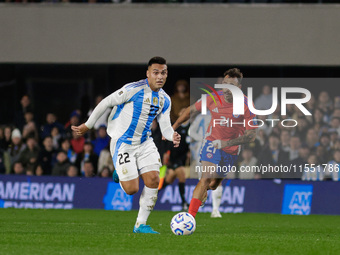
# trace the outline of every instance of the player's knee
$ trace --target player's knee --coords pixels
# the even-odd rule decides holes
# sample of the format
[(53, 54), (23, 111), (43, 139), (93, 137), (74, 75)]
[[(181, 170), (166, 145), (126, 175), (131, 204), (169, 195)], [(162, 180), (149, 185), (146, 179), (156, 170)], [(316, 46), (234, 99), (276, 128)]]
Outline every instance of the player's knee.
[(131, 195), (132, 195), (136, 194), (139, 190), (139, 188), (137, 187), (130, 187), (126, 189), (124, 189), (126, 193), (126, 194)]
[(201, 184), (202, 185), (206, 188), (208, 189), (211, 182), (211, 179), (209, 178), (201, 178), (200, 182)]
[(144, 181), (146, 186), (149, 187), (158, 187), (160, 179), (159, 178), (159, 174), (157, 173), (153, 174), (149, 174), (147, 178)]

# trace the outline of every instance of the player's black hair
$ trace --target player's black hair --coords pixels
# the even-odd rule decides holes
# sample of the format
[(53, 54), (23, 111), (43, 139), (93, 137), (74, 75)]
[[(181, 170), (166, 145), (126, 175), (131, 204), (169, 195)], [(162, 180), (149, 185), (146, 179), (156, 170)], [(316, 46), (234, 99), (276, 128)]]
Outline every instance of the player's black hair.
[(164, 65), (166, 64), (166, 60), (162, 57), (156, 56), (152, 58), (151, 58), (148, 63), (148, 67), (152, 65), (153, 64), (159, 64)]
[(228, 76), (227, 75), (232, 78), (237, 78), (239, 83), (241, 83), (243, 76), (242, 71), (241, 73), (240, 69), (236, 68), (234, 68), (227, 70), (224, 74), (224, 76)]

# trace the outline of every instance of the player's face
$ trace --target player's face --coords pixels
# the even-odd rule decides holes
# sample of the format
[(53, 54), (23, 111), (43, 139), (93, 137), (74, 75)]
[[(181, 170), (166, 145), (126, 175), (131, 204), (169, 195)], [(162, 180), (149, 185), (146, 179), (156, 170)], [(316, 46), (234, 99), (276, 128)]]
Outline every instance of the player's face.
[(167, 65), (155, 64), (153, 64), (148, 68), (147, 72), (147, 76), (150, 87), (153, 91), (157, 91), (161, 89), (164, 85), (166, 81), (168, 73), (167, 69)]
[[(223, 80), (222, 84), (230, 84), (236, 86), (240, 88), (241, 86), (238, 82), (237, 78), (232, 78), (227, 75)], [(224, 88), (222, 89), (224, 97), (227, 102), (232, 102), (233, 100), (232, 94), (230, 90), (226, 88)]]

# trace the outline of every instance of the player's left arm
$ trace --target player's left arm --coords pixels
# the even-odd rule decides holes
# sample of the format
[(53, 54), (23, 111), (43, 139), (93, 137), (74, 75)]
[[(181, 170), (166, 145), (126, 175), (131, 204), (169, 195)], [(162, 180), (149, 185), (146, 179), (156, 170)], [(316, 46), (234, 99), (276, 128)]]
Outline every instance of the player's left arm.
[(212, 142), (215, 148), (220, 149), (225, 147), (229, 147), (244, 144), (249, 143), (254, 141), (256, 137), (256, 129), (248, 129), (250, 130), (245, 130), (245, 134), (234, 139), (227, 141), (216, 140)]
[(164, 106), (161, 113), (159, 114), (157, 119), (161, 130), (162, 135), (168, 140), (173, 142), (174, 146), (174, 147), (178, 147), (180, 142), (181, 137), (178, 133), (174, 131), (171, 125), (170, 116), (171, 103), (169, 99), (166, 104)]

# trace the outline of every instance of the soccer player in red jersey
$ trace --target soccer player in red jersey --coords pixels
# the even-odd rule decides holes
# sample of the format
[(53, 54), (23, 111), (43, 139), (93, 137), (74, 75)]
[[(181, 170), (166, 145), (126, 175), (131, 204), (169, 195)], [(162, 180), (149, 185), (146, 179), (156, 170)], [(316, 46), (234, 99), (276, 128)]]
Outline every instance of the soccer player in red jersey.
[[(255, 141), (257, 125), (254, 114), (249, 111), (248, 104), (248, 99), (244, 95), (244, 115), (233, 115), (233, 96), (229, 89), (224, 88), (212, 96), (221, 98), (222, 104), (218, 103), (216, 107), (213, 98), (207, 97), (207, 107), (211, 114), (211, 120), (201, 150), (201, 165), (202, 176), (194, 191), (188, 212), (195, 217), (200, 206), (207, 196), (207, 190), (211, 189), (215, 190), (231, 168), (236, 163), (241, 145)], [(201, 112), (201, 99), (194, 104), (188, 107), (173, 125), (173, 129), (176, 130), (180, 124), (189, 119), (194, 117)], [(239, 69), (233, 68), (225, 72), (223, 83), (236, 86), (241, 89), (241, 81), (243, 76)]]

